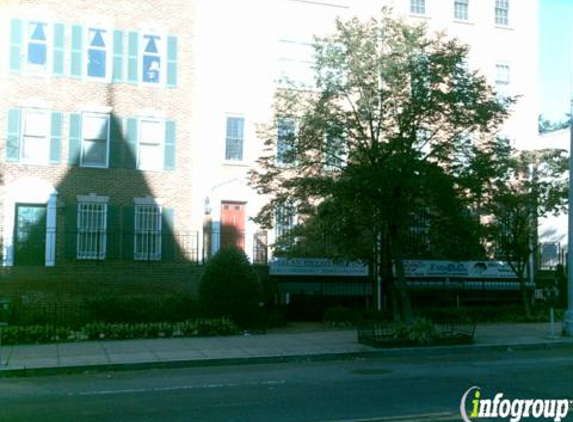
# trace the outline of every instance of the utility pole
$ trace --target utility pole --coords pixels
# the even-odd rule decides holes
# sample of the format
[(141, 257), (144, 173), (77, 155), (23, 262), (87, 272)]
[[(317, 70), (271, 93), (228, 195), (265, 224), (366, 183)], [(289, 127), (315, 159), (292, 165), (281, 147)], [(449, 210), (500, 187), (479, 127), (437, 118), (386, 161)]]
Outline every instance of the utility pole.
[[(567, 259), (567, 295), (568, 309), (564, 316), (563, 327), (564, 331), (567, 336), (573, 336), (573, 204), (573, 123), (573, 116), (571, 116), (570, 121), (569, 169), (569, 183), (568, 206), (568, 236)], [(571, 100), (571, 110), (573, 114), (573, 97)]]

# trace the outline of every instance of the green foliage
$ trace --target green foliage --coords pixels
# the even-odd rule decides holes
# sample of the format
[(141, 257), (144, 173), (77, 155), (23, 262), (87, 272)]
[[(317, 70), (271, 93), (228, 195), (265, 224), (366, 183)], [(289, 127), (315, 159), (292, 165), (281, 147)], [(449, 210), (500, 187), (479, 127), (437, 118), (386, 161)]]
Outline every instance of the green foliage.
[[(270, 200), (257, 217), (258, 222), (269, 227), (275, 223), (277, 208), (288, 206), (294, 207), (301, 223), (286, 242), (281, 238), (278, 245), (287, 253), (361, 259), (383, 274), (390, 262), (397, 263), (397, 280), (395, 284), (405, 320), (412, 321), (413, 317), (405, 280), (399, 264), (410, 252), (404, 242), (418, 226), (412, 223), (420, 210), (431, 210), (428, 214), (447, 234), (431, 233), (432, 238), (418, 243), (427, 250), (427, 244), (442, 244), (432, 252), (443, 257), (455, 251), (460, 259), (481, 253), (478, 236), (460, 215), (467, 208), (465, 175), (480, 145), (493, 138), (498, 127), (508, 115), (508, 107), (514, 99), (500, 99), (482, 76), (464, 66), (469, 48), (441, 35), (429, 36), (424, 25), (412, 26), (394, 18), (385, 10), (380, 19), (339, 21), (333, 34), (316, 40), (316, 90), (281, 89), (276, 92), (274, 120), (261, 130), (267, 149), (251, 174), (251, 185)], [(289, 151), (289, 160), (277, 160), (278, 122), (285, 118), (297, 121), (296, 136), (281, 137), (281, 152)], [(462, 232), (455, 229), (461, 225), (468, 229)]]
[(170, 322), (136, 323), (110, 323), (100, 322), (90, 323), (78, 329), (67, 327), (56, 327), (49, 325), (15, 326), (10, 325), (2, 329), (2, 340), (4, 344), (32, 344), (75, 341), (96, 340), (120, 340), (204, 336), (222, 336), (239, 334), (240, 330), (233, 322), (225, 318), (217, 319), (201, 319), (174, 323)]
[(167, 295), (159, 297), (144, 294), (125, 296), (114, 296), (107, 294), (85, 300), (85, 307), (91, 321), (99, 321), (109, 323), (132, 323), (165, 321), (172, 322), (194, 319), (198, 317), (198, 312), (196, 300), (192, 297), (188, 295)]
[(199, 286), (199, 303), (202, 315), (211, 318), (228, 317), (243, 328), (252, 325), (257, 325), (257, 319), (261, 317), (259, 305), (262, 299), (259, 287), (257, 275), (252, 268), (246, 256), (242, 250), (234, 247), (228, 247), (222, 249), (209, 260)]
[(429, 319), (423, 318), (416, 318), (412, 324), (398, 324), (395, 331), (395, 338), (401, 340), (405, 340), (414, 342), (420, 345), (429, 345), (438, 335), (437, 331), (433, 324)]

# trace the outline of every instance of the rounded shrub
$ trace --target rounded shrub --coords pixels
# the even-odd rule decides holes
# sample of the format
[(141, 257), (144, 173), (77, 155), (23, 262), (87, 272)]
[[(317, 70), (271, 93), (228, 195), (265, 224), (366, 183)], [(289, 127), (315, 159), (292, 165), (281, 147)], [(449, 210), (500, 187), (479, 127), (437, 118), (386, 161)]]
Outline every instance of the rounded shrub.
[(257, 320), (260, 316), (259, 305), (261, 297), (257, 275), (251, 266), (244, 252), (236, 247), (225, 247), (213, 256), (207, 264), (199, 286), (199, 303), (202, 314), (206, 317), (213, 318), (228, 317), (241, 327), (251, 327), (257, 324)]

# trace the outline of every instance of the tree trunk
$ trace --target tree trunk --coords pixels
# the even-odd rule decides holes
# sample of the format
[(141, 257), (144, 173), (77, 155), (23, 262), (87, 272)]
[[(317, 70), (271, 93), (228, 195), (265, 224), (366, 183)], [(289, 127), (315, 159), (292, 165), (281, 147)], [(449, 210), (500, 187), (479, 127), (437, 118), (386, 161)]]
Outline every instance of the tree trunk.
[(394, 280), (394, 284), (401, 307), (401, 311), (404, 322), (409, 325), (413, 324), (414, 320), (414, 315), (408, 291), (403, 262), (402, 244), (399, 233), (396, 226), (392, 226), (390, 229), (390, 244), (392, 255), (391, 253), (396, 270), (396, 277)]
[(530, 295), (526, 287), (524, 278), (520, 276), (519, 280), (522, 300), (526, 317), (529, 320), (532, 316), (530, 299)]

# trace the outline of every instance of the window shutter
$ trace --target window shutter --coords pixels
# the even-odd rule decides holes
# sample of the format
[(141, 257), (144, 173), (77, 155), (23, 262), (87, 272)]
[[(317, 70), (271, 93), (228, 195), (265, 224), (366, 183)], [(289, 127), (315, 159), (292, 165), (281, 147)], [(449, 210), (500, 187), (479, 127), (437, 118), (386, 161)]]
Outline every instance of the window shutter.
[(74, 25), (72, 26), (71, 49), (71, 64), (70, 73), (72, 77), (81, 78), (82, 74), (82, 62), (83, 50), (82, 46), (83, 30), (81, 26)]
[(175, 160), (176, 138), (176, 126), (174, 121), (166, 121), (165, 130), (166, 130), (165, 137), (164, 170), (171, 170), (175, 169)]
[(113, 33), (113, 71), (112, 82), (123, 82), (123, 64), (124, 42), (124, 32), (116, 29)]
[(125, 207), (123, 210), (123, 229), (122, 233), (123, 237), (122, 241), (123, 251), (123, 258), (125, 259), (134, 260), (134, 234), (135, 230), (134, 226), (135, 214), (135, 207)]
[(77, 255), (77, 205), (67, 205), (65, 213), (65, 252), (66, 258), (71, 259), (76, 259)]
[(64, 72), (64, 25), (59, 23), (54, 25), (53, 50), (53, 74), (57, 76), (63, 76)]
[(177, 243), (174, 231), (174, 210), (171, 208), (162, 207), (162, 212), (162, 261), (170, 262), (175, 260), (176, 253)]
[(81, 143), (81, 114), (77, 113), (72, 113), (74, 114), (70, 114), (69, 129), (69, 150), (68, 163), (72, 165), (79, 165), (80, 161)]
[(18, 109), (10, 109), (8, 112), (8, 128), (7, 133), (6, 156), (6, 161), (11, 162), (15, 162), (19, 161), (20, 147), (21, 111)]
[(117, 168), (121, 167), (121, 153), (123, 142), (123, 138), (120, 121), (117, 117), (112, 114), (110, 117), (110, 153), (109, 162), (111, 168)]
[(106, 239), (106, 259), (115, 259), (119, 258), (120, 233), (119, 228), (119, 218), (120, 212), (118, 206), (113, 206), (107, 205), (107, 216)]
[(128, 52), (127, 75), (127, 81), (133, 83), (138, 83), (138, 48), (139, 34), (136, 32), (129, 32), (128, 39)]
[(175, 87), (177, 84), (177, 37), (173, 36), (169, 36), (167, 39), (167, 87)]
[(10, 72), (20, 72), (22, 67), (22, 54), (23, 32), (23, 25), (21, 20), (17, 19), (12, 19), (11, 24), (10, 54)]
[(125, 153), (124, 158), (124, 167), (127, 168), (135, 169), (137, 165), (137, 154), (138, 132), (138, 122), (136, 118), (129, 118), (126, 120), (127, 130), (127, 140)]
[(60, 163), (61, 159), (61, 150), (62, 128), (62, 112), (51, 112), (51, 125), (50, 148), (50, 162), (55, 164)]

